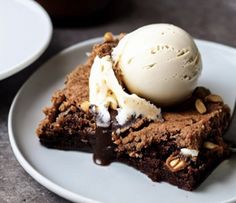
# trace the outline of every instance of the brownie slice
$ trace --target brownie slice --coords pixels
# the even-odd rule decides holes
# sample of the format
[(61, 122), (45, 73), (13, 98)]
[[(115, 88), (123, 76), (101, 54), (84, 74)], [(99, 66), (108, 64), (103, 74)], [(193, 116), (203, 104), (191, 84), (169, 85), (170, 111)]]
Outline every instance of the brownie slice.
[[(52, 98), (52, 106), (45, 109), (44, 112), (46, 116), (41, 122), (36, 131), (41, 143), (46, 147), (67, 150), (74, 150), (85, 151), (94, 153), (94, 159), (96, 163), (106, 165), (113, 161), (118, 161), (129, 165), (139, 170), (147, 175), (154, 181), (165, 181), (186, 190), (193, 190), (209, 175), (216, 166), (230, 155), (227, 145), (223, 141), (222, 135), (227, 128), (230, 118), (230, 109), (222, 102), (205, 102), (207, 113), (201, 114), (195, 109), (194, 102), (197, 98), (204, 98), (211, 93), (205, 91), (206, 95), (199, 95), (199, 91), (195, 91), (191, 98), (182, 105), (177, 108), (171, 109), (165, 109), (162, 113), (163, 121), (149, 121), (144, 118), (139, 118), (131, 121), (123, 126), (119, 126), (115, 121), (106, 129), (97, 126), (95, 120), (95, 116), (90, 110), (88, 102), (88, 81), (91, 66), (96, 55), (103, 56), (111, 53), (113, 47), (117, 46), (118, 40), (111, 40), (94, 46), (86, 64), (79, 66), (68, 75), (65, 84), (65, 88), (56, 92)], [(114, 118), (116, 111), (111, 111)], [(197, 154), (187, 153), (191, 150)]]

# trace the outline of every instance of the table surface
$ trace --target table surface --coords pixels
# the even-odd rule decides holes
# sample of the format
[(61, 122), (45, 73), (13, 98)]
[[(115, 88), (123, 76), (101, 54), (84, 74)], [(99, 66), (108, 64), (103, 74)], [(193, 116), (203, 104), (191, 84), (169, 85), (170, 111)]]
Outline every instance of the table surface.
[(138, 0), (122, 1), (115, 0), (112, 9), (108, 12), (114, 14), (105, 20), (91, 26), (71, 27), (64, 28), (54, 27), (52, 40), (46, 52), (33, 64), (17, 74), (0, 82), (0, 174), (0, 203), (8, 202), (12, 203), (23, 202), (44, 202), (48, 203), (51, 202), (64, 203), (68, 201), (52, 193), (32, 179), (19, 164), (15, 158), (10, 146), (8, 137), (7, 122), (8, 112), (12, 101), (16, 93), (20, 87), (35, 70), (43, 63), (53, 55), (65, 48), (78, 42), (103, 35), (105, 31), (110, 31), (114, 33), (128, 32), (146, 24), (166, 22), (167, 23), (172, 23), (183, 28), (197, 38), (214, 41), (236, 47), (236, 0), (184, 0), (180, 1), (172, 0)]

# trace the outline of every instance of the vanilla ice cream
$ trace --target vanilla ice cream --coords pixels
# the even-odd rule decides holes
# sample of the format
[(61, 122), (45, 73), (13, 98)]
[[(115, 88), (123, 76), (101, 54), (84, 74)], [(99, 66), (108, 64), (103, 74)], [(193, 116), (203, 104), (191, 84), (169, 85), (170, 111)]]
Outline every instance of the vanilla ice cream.
[(97, 125), (103, 127), (107, 127), (110, 125), (111, 117), (109, 112), (109, 108), (117, 110), (116, 120), (120, 125), (124, 125), (128, 120), (132, 118), (136, 118), (142, 116), (150, 120), (157, 120), (160, 116), (160, 109), (155, 106), (145, 99), (141, 98), (134, 94), (129, 94), (124, 91), (122, 87), (119, 83), (117, 79), (113, 70), (113, 62), (110, 55), (101, 58), (97, 56), (95, 57), (94, 62), (91, 68), (90, 76), (89, 81), (89, 103), (93, 106), (92, 110), (97, 114)]
[(123, 81), (129, 91), (153, 102), (158, 105), (165, 106), (172, 105), (182, 101), (192, 94), (192, 92), (196, 85), (197, 80), (201, 72), (202, 68), (201, 58), (198, 50), (191, 36), (187, 32), (180, 28), (169, 24), (154, 24), (152, 25), (144, 26), (125, 36), (121, 39), (117, 47), (113, 50), (112, 57), (116, 64), (121, 70), (123, 77)]

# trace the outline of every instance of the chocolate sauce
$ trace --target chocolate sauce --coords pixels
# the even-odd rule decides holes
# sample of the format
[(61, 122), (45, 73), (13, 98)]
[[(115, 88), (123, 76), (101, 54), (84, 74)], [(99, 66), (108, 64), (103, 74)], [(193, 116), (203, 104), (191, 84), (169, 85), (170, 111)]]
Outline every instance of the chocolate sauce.
[(115, 110), (110, 109), (111, 122), (109, 127), (105, 127), (97, 126), (95, 134), (95, 140), (93, 140), (93, 159), (96, 164), (101, 165), (109, 165), (115, 158), (115, 154), (114, 150), (115, 146), (112, 141), (112, 132), (118, 130), (116, 129), (131, 125), (135, 120), (132, 118), (125, 124), (121, 126), (122, 125), (119, 125), (115, 118), (117, 114), (117, 111)]
[(117, 111), (113, 110), (110, 110), (111, 120), (110, 126), (108, 127), (103, 127), (97, 126), (97, 128), (95, 134), (95, 142), (93, 150), (93, 159), (96, 164), (101, 165), (109, 165), (112, 161), (114, 158), (114, 145), (112, 141), (112, 131), (114, 130), (115, 122), (115, 116), (117, 115)]
[(113, 150), (112, 135), (112, 131), (110, 127), (105, 127), (107, 128), (101, 127), (97, 127), (95, 135), (96, 137), (95, 143), (93, 151), (94, 152), (93, 157), (94, 162), (99, 165), (109, 165), (111, 162), (113, 158)]

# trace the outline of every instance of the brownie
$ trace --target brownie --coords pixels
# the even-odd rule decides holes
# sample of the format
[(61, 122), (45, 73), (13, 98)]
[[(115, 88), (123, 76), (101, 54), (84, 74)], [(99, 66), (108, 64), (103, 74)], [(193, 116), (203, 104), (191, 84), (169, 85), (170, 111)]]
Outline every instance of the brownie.
[[(203, 88), (198, 88), (189, 99), (176, 107), (163, 110), (162, 114), (163, 120), (151, 121), (141, 117), (131, 120), (123, 126), (118, 126), (114, 118), (110, 126), (106, 128), (96, 126), (96, 115), (91, 111), (91, 107), (88, 103), (89, 97), (88, 81), (91, 67), (94, 59), (97, 55), (101, 57), (106, 55), (111, 54), (112, 48), (117, 45), (119, 39), (113, 39), (94, 46), (90, 54), (86, 63), (77, 67), (67, 76), (64, 89), (57, 91), (52, 98), (52, 106), (44, 109), (45, 117), (40, 123), (36, 131), (42, 145), (51, 148), (66, 150), (76, 150), (90, 152), (94, 153), (94, 160), (97, 164), (106, 165), (114, 161), (125, 163), (137, 169), (145, 174), (153, 180), (158, 182), (165, 181), (186, 190), (194, 190), (214, 169), (219, 164), (230, 155), (229, 150), (223, 139), (222, 135), (228, 126), (230, 118), (230, 109), (220, 100), (215, 101), (207, 99), (211, 92)], [(197, 100), (204, 101), (205, 112), (199, 113), (199, 109), (195, 107)], [(113, 110), (110, 111), (112, 119), (116, 116), (117, 112)], [(120, 70), (115, 70), (117, 78)], [(190, 149), (196, 155), (188, 153)]]

